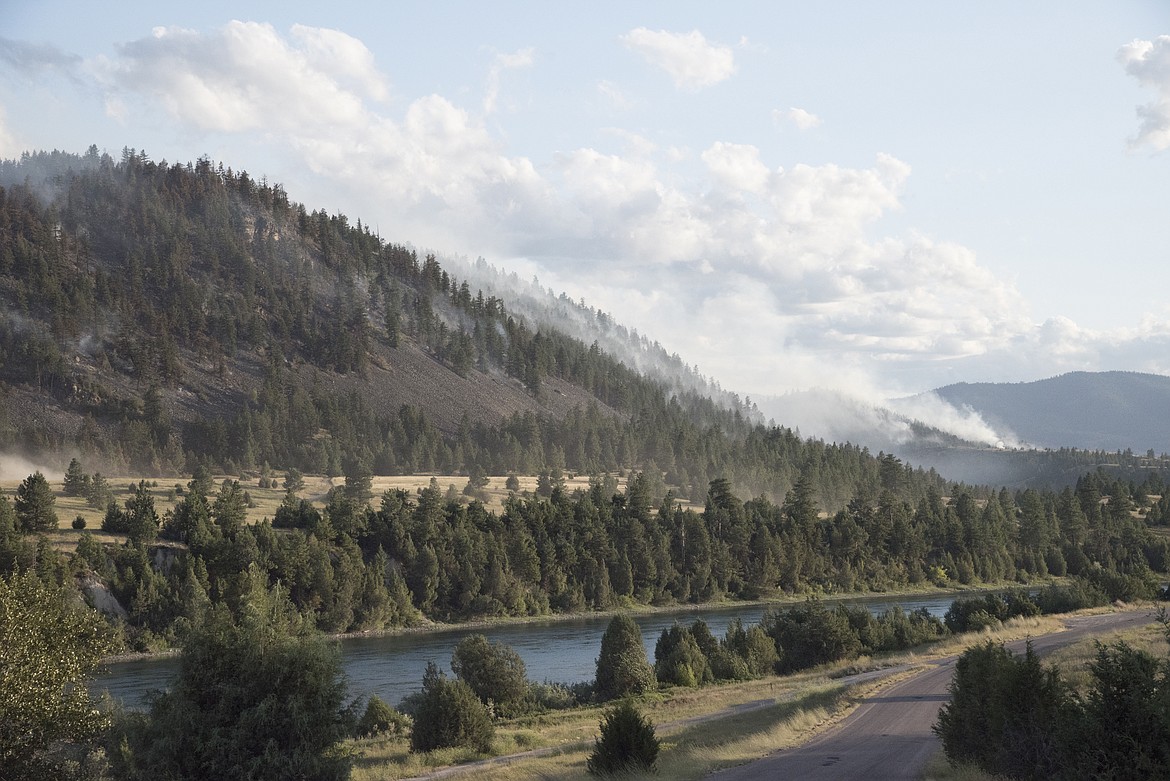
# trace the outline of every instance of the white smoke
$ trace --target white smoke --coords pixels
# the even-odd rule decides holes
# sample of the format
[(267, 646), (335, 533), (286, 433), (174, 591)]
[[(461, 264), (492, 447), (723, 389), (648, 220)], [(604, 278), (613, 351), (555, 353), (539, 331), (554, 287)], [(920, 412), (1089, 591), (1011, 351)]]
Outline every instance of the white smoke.
[(1020, 444), (1013, 432), (997, 430), (970, 407), (957, 408), (932, 392), (900, 399), (885, 399), (833, 389), (818, 388), (791, 392), (780, 396), (758, 397), (754, 400), (763, 413), (778, 423), (797, 430), (804, 436), (840, 443), (846, 442), (886, 450), (908, 444), (923, 444), (922, 438), (931, 436), (924, 426), (970, 443), (992, 447), (1016, 447)]
[(51, 481), (63, 480), (64, 471), (59, 468), (55, 468), (33, 462), (19, 455), (0, 453), (0, 481), (5, 483), (23, 480), (30, 475), (38, 471)]

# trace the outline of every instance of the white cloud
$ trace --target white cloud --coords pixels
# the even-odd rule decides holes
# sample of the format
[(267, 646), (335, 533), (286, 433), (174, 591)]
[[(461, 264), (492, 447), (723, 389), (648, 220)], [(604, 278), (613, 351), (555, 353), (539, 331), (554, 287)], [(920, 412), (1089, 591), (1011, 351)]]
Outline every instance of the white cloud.
[(508, 54), (497, 54), (489, 70), (486, 90), (483, 105), (484, 115), (494, 113), (498, 98), (501, 74), (506, 70), (517, 69), (531, 67), (535, 61), (535, 50), (531, 48), (525, 48), (514, 53)]
[(317, 133), (362, 121), (363, 97), (384, 98), (387, 90), (384, 78), (374, 69), (372, 57), (360, 42), (342, 33), (299, 26), (293, 29), (292, 43), (281, 37), (270, 25), (233, 21), (211, 36), (175, 27), (156, 27), (151, 36), (121, 46), (118, 59), (99, 63), (99, 75), (115, 93), (131, 93), (158, 100), (182, 123), (209, 131), (237, 132), (246, 131)]
[(714, 179), (722, 186), (729, 190), (760, 194), (764, 192), (771, 172), (760, 161), (759, 151), (755, 146), (719, 142), (704, 152), (701, 157)]
[(1170, 35), (1160, 35), (1152, 41), (1136, 40), (1120, 48), (1117, 56), (1127, 73), (1137, 79), (1142, 86), (1152, 88), (1158, 94), (1155, 101), (1138, 107), (1136, 111), (1141, 122), (1137, 135), (1129, 141), (1131, 149), (1149, 144), (1156, 152), (1170, 148)]
[(666, 71), (679, 89), (696, 90), (716, 84), (729, 78), (735, 71), (734, 54), (730, 47), (710, 44), (698, 30), (683, 34), (670, 32), (663, 30), (653, 31), (640, 26), (619, 38), (630, 49), (640, 54), (650, 63)]
[(790, 123), (802, 131), (812, 129), (818, 127), (822, 124), (822, 119), (818, 116), (802, 108), (792, 107), (785, 111), (777, 109), (772, 112), (773, 119), (778, 125), (786, 123)]

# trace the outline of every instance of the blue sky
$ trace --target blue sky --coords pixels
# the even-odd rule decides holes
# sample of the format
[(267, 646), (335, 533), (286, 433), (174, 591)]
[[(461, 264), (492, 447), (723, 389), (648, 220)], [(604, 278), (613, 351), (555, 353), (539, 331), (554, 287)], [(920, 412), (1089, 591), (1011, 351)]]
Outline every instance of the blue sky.
[(293, 199), (363, 220), (388, 239), (487, 261), (608, 311), (732, 389), (755, 396), (808, 387), (837, 387), (868, 397), (906, 394), (957, 381), (1025, 381), (1077, 369), (1170, 372), (1170, 6), (1167, 2), (513, 3), (110, 3), (0, 0), (0, 157), (35, 149), (143, 149), (154, 159), (185, 162), (203, 155), (284, 185)]

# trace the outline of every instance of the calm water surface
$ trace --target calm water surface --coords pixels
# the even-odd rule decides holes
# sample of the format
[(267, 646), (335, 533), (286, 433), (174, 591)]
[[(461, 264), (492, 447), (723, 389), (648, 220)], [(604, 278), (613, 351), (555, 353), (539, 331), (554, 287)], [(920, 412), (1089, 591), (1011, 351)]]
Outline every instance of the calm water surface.
[[(351, 698), (374, 694), (396, 706), (404, 696), (421, 689), (422, 676), (428, 661), (434, 661), (448, 673), (452, 651), (462, 638), (477, 633), (514, 648), (524, 661), (529, 680), (574, 683), (593, 679), (601, 638), (610, 620), (609, 615), (576, 619), (372, 637), (347, 638), (341, 642), (342, 658)], [(96, 691), (108, 690), (114, 699), (131, 708), (142, 707), (149, 692), (166, 689), (177, 674), (178, 658), (115, 663), (102, 668), (91, 687)], [(662, 631), (677, 622), (688, 623), (702, 618), (716, 637), (722, 638), (729, 623), (738, 617), (746, 626), (759, 623), (767, 606), (753, 605), (675, 611), (634, 616), (641, 631), (649, 660), (653, 661), (654, 647)], [(956, 597), (952, 594), (929, 597), (870, 598), (844, 599), (844, 603), (863, 605), (876, 615), (897, 604), (908, 612), (923, 608), (941, 618)]]

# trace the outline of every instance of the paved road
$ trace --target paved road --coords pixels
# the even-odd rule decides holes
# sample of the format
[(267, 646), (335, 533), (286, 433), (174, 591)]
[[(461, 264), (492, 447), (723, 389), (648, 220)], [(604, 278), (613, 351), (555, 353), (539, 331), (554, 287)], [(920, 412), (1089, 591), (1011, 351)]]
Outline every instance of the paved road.
[[(931, 730), (940, 708), (948, 699), (947, 688), (951, 680), (955, 656), (934, 663), (924, 672), (885, 689), (865, 700), (852, 714), (837, 725), (803, 745), (776, 753), (761, 760), (716, 773), (709, 777), (713, 781), (760, 781), (775, 779), (799, 779), (811, 781), (915, 781), (921, 777), (923, 767), (940, 745)], [(1042, 654), (1094, 634), (1137, 626), (1155, 620), (1154, 611), (1135, 611), (1070, 619), (1067, 631), (1035, 638), (1032, 643), (1035, 650)], [(1008, 644), (1014, 651), (1023, 652), (1025, 642)]]

